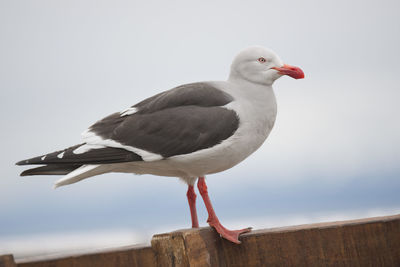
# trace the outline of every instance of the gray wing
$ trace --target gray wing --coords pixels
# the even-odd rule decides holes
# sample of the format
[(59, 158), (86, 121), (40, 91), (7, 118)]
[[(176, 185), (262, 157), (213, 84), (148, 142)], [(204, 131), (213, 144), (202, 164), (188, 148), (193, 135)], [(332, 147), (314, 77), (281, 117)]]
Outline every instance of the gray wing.
[(144, 151), (156, 154), (158, 159), (166, 158), (176, 155), (188, 154), (203, 149), (213, 147), (233, 135), (240, 124), (236, 112), (222, 107), (234, 100), (231, 96), (207, 83), (194, 83), (181, 86), (159, 94), (145, 100), (131, 107), (131, 111), (127, 113), (115, 113), (97, 122), (88, 129), (89, 137), (84, 139), (85, 143), (62, 150), (18, 162), (17, 165), (41, 164), (45, 166), (25, 171), (22, 175), (50, 175), (65, 174), (85, 164), (105, 164), (146, 160), (139, 152)]
[[(120, 144), (127, 149), (139, 149), (159, 155), (166, 158), (177, 155), (188, 154), (203, 149), (213, 147), (231, 136), (237, 129), (239, 125), (239, 119), (234, 111), (221, 107), (234, 100), (231, 96), (220, 90), (206, 83), (196, 83), (178, 87), (145, 100), (132, 107), (137, 111), (126, 116), (119, 113), (115, 113), (98, 122), (89, 128), (89, 132), (104, 140), (111, 140)], [(99, 143), (97, 137), (95, 145), (104, 144), (108, 142)]]
[(139, 114), (151, 113), (157, 111), (170, 108), (182, 106), (190, 106), (190, 105), (202, 107), (210, 107), (223, 106), (233, 101), (233, 97), (209, 84), (210, 83), (200, 82), (198, 83), (194, 83), (182, 85), (144, 100), (131, 107), (133, 108), (137, 108)]

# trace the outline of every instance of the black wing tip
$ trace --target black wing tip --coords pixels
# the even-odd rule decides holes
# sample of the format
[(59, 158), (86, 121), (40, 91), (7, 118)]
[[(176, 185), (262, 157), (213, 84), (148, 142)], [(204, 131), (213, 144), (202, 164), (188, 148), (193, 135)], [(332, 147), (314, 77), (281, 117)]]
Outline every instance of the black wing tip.
[(20, 173), (21, 178), (22, 177), (27, 176), (40, 175), (43, 173), (38, 173), (36, 172), (38, 168), (31, 168), (33, 169), (28, 169)]
[(35, 175), (34, 172), (34, 170), (37, 168), (33, 168), (25, 170), (24, 171), (20, 173), (20, 175), (21, 177)]
[(25, 176), (29, 176), (30, 175), (28, 171), (30, 170), (27, 170), (20, 173), (21, 178), (22, 177)]
[(82, 165), (70, 164), (49, 164), (51, 165), (47, 165), (33, 168), (29, 169), (26, 170), (21, 173), (20, 176), (24, 176), (43, 175), (65, 175), (73, 171), (81, 166)]
[(14, 164), (18, 166), (26, 165), (30, 164), (29, 160), (22, 160), (17, 162)]

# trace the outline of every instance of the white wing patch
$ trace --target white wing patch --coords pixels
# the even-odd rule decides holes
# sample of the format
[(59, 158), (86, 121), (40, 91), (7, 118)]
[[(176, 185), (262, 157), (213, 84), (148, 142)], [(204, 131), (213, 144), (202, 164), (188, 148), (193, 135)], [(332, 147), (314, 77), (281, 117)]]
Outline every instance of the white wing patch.
[(154, 153), (141, 149), (130, 146), (124, 145), (114, 140), (110, 139), (104, 139), (87, 129), (82, 135), (83, 139), (86, 143), (73, 151), (74, 154), (81, 154), (89, 151), (93, 149), (105, 148), (107, 147), (120, 148), (137, 154), (142, 157), (143, 161), (153, 161), (162, 160), (163, 158), (161, 155)]
[(104, 148), (106, 147), (103, 145), (86, 144), (82, 145), (74, 150), (73, 151), (74, 154), (82, 154), (87, 152), (93, 149), (97, 149)]
[(64, 155), (65, 152), (63, 152), (59, 154), (58, 153), (57, 158), (58, 158), (62, 159)]
[(120, 112), (120, 116), (123, 117), (121, 116), (125, 116), (133, 114), (137, 112), (137, 108), (133, 107), (129, 107), (131, 108), (128, 108)]

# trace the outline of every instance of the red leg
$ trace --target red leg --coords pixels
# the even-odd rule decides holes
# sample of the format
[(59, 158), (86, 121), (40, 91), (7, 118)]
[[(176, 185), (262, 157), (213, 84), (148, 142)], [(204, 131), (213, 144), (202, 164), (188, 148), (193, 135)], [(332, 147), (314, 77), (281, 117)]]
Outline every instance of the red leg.
[(188, 185), (187, 197), (188, 199), (190, 209), (192, 224), (192, 228), (198, 228), (199, 226), (197, 214), (196, 205), (196, 196), (193, 185)]
[(209, 216), (207, 222), (208, 222), (210, 226), (214, 227), (217, 232), (224, 238), (232, 242), (239, 244), (241, 243), (238, 239), (239, 235), (243, 233), (250, 232), (252, 228), (247, 228), (239, 230), (229, 230), (222, 226), (217, 217), (213, 208), (210, 200), (208, 194), (207, 186), (205, 182), (205, 178), (203, 177), (199, 177), (198, 182), (198, 188), (201, 195), (205, 204)]

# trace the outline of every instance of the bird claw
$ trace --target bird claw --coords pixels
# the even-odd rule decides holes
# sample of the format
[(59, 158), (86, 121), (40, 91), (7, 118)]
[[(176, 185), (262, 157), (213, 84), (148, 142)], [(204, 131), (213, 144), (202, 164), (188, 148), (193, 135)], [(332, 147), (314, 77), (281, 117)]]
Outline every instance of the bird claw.
[(227, 229), (224, 227), (218, 222), (209, 222), (209, 225), (215, 229), (220, 236), (234, 243), (239, 244), (242, 242), (238, 239), (240, 235), (251, 231), (252, 228), (251, 227), (242, 229), (240, 230), (231, 230)]

